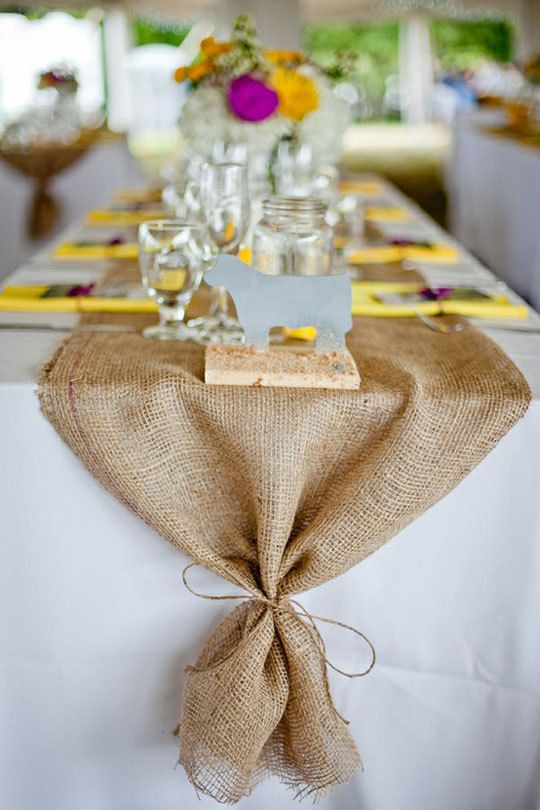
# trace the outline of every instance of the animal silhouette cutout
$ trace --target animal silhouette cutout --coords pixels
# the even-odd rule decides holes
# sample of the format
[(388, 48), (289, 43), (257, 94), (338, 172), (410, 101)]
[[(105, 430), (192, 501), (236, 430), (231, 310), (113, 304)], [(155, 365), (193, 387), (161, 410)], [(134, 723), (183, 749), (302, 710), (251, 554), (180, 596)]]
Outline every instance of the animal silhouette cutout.
[(269, 329), (279, 326), (295, 329), (310, 326), (317, 327), (316, 350), (323, 353), (345, 351), (345, 333), (352, 328), (351, 306), (352, 298), (350, 279), (347, 275), (304, 276), (300, 275), (272, 275), (264, 274), (233, 256), (220, 254), (213, 268), (205, 274), (205, 280), (209, 285), (226, 288), (233, 298), (239, 319), (243, 327), (247, 343), (259, 349), (267, 349)]

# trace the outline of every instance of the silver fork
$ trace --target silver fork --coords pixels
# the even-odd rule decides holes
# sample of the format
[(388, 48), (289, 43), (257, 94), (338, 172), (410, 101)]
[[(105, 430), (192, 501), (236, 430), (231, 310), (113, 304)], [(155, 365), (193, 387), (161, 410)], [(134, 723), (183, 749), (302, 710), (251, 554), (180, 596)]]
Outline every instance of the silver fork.
[(448, 324), (439, 321), (437, 317), (428, 316), (412, 306), (409, 308), (419, 320), (433, 331), (443, 334), (452, 334), (462, 332), (467, 329), (467, 323), (460, 322), (453, 324)]

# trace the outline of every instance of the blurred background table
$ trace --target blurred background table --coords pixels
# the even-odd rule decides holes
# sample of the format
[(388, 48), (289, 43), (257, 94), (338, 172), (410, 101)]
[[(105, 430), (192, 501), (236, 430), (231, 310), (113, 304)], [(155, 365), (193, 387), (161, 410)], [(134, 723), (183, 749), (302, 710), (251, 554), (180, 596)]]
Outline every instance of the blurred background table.
[(451, 230), (460, 241), (512, 287), (538, 309), (540, 305), (540, 147), (531, 146), (516, 139), (503, 137), (490, 132), (491, 127), (504, 124), (506, 117), (505, 112), (488, 109), (462, 113), (456, 118), (454, 151), (447, 175), (451, 218)]
[(53, 236), (59, 233), (88, 210), (96, 206), (103, 198), (118, 188), (140, 183), (141, 174), (126, 145), (125, 138), (112, 139), (103, 139), (93, 144), (83, 155), (80, 161), (75, 162), (63, 171), (54, 181), (54, 194), (61, 201), (59, 215), (52, 228), (52, 233), (37, 239), (31, 238), (28, 233), (26, 215), (31, 206), (34, 192), (32, 183), (25, 174), (0, 161), (0, 237), (2, 244), (0, 259), (0, 278), (10, 270), (21, 265)]

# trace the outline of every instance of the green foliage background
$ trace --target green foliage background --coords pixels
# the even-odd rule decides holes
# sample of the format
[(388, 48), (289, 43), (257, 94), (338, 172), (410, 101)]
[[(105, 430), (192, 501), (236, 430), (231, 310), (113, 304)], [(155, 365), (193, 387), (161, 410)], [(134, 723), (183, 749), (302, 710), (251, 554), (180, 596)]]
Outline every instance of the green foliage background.
[(513, 50), (514, 30), (512, 24), (508, 21), (451, 22), (446, 20), (434, 20), (431, 27), (434, 51), (444, 68), (464, 69), (475, 67), (485, 59), (508, 63), (513, 57)]
[[(304, 30), (304, 47), (316, 61), (324, 65), (329, 64), (341, 50), (354, 54), (357, 58), (352, 80), (364, 89), (374, 118), (383, 118), (389, 116), (382, 106), (387, 79), (398, 72), (398, 47), (399, 25), (396, 21), (361, 25), (342, 23), (307, 26)], [(476, 67), (486, 59), (504, 62), (512, 60), (514, 31), (511, 21), (484, 21), (472, 22), (437, 19), (431, 25), (434, 55), (441, 70), (462, 70)]]
[(304, 30), (303, 47), (318, 62), (323, 65), (330, 65), (340, 51), (353, 54), (357, 59), (352, 77), (352, 82), (362, 87), (373, 110), (374, 117), (382, 117), (382, 104), (386, 81), (389, 76), (398, 73), (398, 43), (399, 27), (397, 22), (388, 23), (365, 25), (345, 23), (307, 26)]
[(179, 26), (167, 21), (163, 21), (158, 18), (150, 19), (136, 18), (133, 22), (133, 29), (134, 45), (138, 46), (149, 44), (166, 44), (178, 47), (188, 34), (190, 29), (190, 25)]

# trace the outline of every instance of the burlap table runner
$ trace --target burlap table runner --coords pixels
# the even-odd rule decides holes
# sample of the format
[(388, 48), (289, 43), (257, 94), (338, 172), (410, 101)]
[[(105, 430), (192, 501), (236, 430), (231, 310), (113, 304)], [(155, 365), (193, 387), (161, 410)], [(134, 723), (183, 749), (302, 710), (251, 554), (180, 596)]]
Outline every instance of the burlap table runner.
[(360, 392), (206, 387), (203, 381), (203, 350), (194, 344), (151, 342), (133, 334), (78, 333), (68, 339), (44, 369), (40, 389), (42, 411), (91, 472), (111, 492), (165, 538), (190, 556), (255, 597), (238, 605), (207, 640), (185, 684), (180, 725), (180, 759), (193, 785), (222, 802), (236, 802), (267, 773), (274, 773), (300, 795), (318, 795), (350, 778), (360, 764), (356, 744), (330, 698), (322, 649), (308, 621), (295, 614), (289, 598), (341, 574), (371, 554), (453, 488), (486, 455), (525, 412), (530, 396), (528, 385), (509, 359), (494, 343), (474, 329), (448, 335), (434, 333), (415, 320), (356, 319), (348, 342), (363, 378)]

